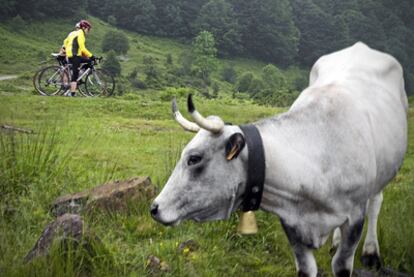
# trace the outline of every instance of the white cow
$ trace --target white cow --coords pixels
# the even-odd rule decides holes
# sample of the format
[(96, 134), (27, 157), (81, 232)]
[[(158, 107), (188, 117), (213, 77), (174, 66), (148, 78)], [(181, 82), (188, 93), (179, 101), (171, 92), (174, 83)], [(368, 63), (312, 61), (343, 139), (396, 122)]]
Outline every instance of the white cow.
[[(264, 187), (260, 208), (278, 215), (293, 249), (299, 276), (317, 276), (317, 267), (312, 251), (322, 246), (334, 229), (334, 244), (337, 249), (332, 261), (332, 270), (336, 276), (348, 276), (352, 274), (354, 255), (361, 236), (365, 215), (368, 215), (368, 230), (363, 249), (363, 263), (370, 265), (379, 265), (379, 249), (376, 231), (377, 220), (382, 201), (382, 191), (396, 174), (402, 163), (407, 145), (407, 103), (401, 66), (392, 56), (372, 49), (362, 43), (357, 43), (351, 47), (320, 57), (311, 70), (309, 87), (305, 89), (287, 112), (252, 124), (260, 131), (265, 155), (265, 172)], [(219, 117), (204, 118), (195, 109), (189, 97), (189, 109), (196, 123), (188, 121), (174, 108), (176, 119), (185, 129), (199, 132), (184, 149), (180, 160), (162, 191), (152, 204), (151, 213), (156, 220), (166, 225), (175, 225), (186, 218), (200, 221), (229, 218), (231, 212), (238, 209), (243, 200), (247, 179), (249, 151), (244, 142), (245, 136), (239, 126), (225, 125)]]

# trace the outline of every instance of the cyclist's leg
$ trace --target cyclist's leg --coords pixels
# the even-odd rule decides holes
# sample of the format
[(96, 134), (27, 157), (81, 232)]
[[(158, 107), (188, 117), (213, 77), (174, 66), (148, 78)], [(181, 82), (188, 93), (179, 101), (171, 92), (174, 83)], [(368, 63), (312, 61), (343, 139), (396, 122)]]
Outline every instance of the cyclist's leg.
[(66, 91), (69, 87), (69, 74), (65, 74), (65, 72), (67, 69), (67, 67), (68, 61), (67, 61), (65, 56), (61, 56), (60, 55), (59, 60), (60, 65), (65, 67), (65, 70), (63, 71), (63, 75), (62, 77), (65, 90)]
[(70, 89), (72, 97), (73, 95), (74, 97), (76, 93), (78, 74), (79, 76), (79, 67), (81, 59), (81, 58), (77, 56), (72, 56), (74, 57), (69, 58), (69, 63), (73, 64), (72, 65), (72, 75)]

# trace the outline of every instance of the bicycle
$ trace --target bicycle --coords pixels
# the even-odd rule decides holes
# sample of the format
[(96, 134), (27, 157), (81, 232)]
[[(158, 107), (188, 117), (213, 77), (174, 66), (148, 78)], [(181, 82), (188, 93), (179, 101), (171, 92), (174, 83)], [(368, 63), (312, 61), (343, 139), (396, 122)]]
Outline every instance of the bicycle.
[[(59, 65), (49, 66), (43, 68), (36, 72), (33, 78), (33, 83), (36, 90), (42, 95), (49, 96), (61, 94), (65, 93), (69, 88), (69, 80), (71, 80), (71, 65), (66, 63), (64, 57), (57, 54), (51, 54), (58, 61)], [(80, 66), (79, 76), (77, 80), (78, 84), (78, 89), (81, 95), (88, 97), (99, 96), (111, 96), (115, 88), (115, 81), (112, 75), (101, 69), (97, 69), (94, 67), (102, 61), (102, 57), (88, 63), (82, 63)]]

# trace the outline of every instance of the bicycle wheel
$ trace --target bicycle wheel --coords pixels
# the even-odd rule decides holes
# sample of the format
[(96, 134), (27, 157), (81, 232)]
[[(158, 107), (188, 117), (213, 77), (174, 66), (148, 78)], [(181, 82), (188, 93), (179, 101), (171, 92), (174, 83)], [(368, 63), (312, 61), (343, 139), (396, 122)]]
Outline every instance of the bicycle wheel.
[(65, 88), (64, 83), (64, 79), (68, 80), (69, 78), (66, 73), (61, 67), (57, 66), (50, 66), (43, 69), (38, 75), (39, 93), (43, 95), (48, 96), (55, 95)]
[(77, 86), (79, 93), (83, 96), (88, 97), (90, 96), (88, 92), (87, 93), (86, 84), (86, 77), (82, 78), (82, 79), (78, 81)]
[(39, 80), (39, 76), (40, 72), (44, 69), (42, 68), (38, 70), (37, 70), (34, 75), (32, 79), (33, 85), (36, 91), (37, 92), (42, 95), (41, 90), (40, 92)]
[(101, 69), (97, 69), (93, 71), (86, 77), (86, 82), (85, 87), (88, 94), (93, 97), (96, 96), (107, 96), (107, 97), (112, 95), (115, 88), (115, 81), (112, 75), (105, 71)]

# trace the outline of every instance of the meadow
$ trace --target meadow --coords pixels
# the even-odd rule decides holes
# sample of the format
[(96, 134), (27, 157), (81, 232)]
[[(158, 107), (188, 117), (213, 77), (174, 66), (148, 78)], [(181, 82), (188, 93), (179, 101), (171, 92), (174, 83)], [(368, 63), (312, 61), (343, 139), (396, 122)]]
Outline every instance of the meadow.
[[(169, 175), (183, 147), (193, 135), (183, 131), (171, 117), (170, 102), (157, 100), (156, 94), (143, 96), (133, 95), (108, 99), (42, 97), (23, 93), (7, 92), (7, 85), (12, 86), (23, 81), (13, 80), (2, 83), (0, 107), (0, 125), (6, 124), (31, 129), (35, 134), (12, 134), (1, 131), (1, 156), (2, 185), (25, 186), (20, 193), (10, 193), (1, 206), (0, 255), (0, 271), (3, 276), (19, 276), (23, 275), (48, 276), (82, 274), (86, 265), (58, 255), (39, 259), (30, 264), (23, 264), (21, 260), (34, 244), (46, 224), (53, 219), (49, 212), (51, 202), (58, 196), (92, 187), (110, 180), (129, 178), (135, 176), (149, 176), (158, 189), (162, 187)], [(146, 261), (149, 254), (159, 257), (170, 266), (170, 271), (162, 274), (176, 276), (295, 276), (294, 263), (287, 241), (276, 216), (258, 212), (259, 234), (252, 236), (241, 236), (236, 233), (237, 213), (229, 221), (198, 224), (187, 222), (175, 228), (164, 227), (154, 222), (148, 214), (148, 202), (131, 207), (136, 213), (104, 215), (84, 218), (86, 222), (103, 241), (107, 249), (102, 254), (113, 262), (97, 259), (90, 270), (98, 276), (114, 276), (118, 275), (140, 276), (147, 274)], [(414, 272), (414, 244), (412, 219), (414, 215), (414, 110), (410, 109), (409, 117), (410, 129), (409, 146), (404, 164), (396, 178), (386, 190), (378, 227), (382, 255), (385, 265), (404, 272)], [(195, 99), (202, 114), (219, 114), (224, 120), (238, 124), (256, 120), (285, 110), (260, 106), (245, 102), (232, 102), (228, 99), (214, 100)], [(330, 269), (329, 243), (316, 252), (320, 268), (329, 275)], [(177, 251), (177, 246), (190, 238), (200, 244), (197, 250), (187, 254)], [(16, 171), (11, 169), (5, 158), (11, 152), (10, 147), (14, 147)], [(53, 162), (49, 164), (45, 152), (52, 152)], [(179, 98), (179, 105), (185, 108), (185, 98)], [(361, 267), (357, 257), (356, 268)], [(34, 150), (43, 147), (44, 152)], [(10, 143), (12, 136), (15, 144)]]
[[(41, 29), (26, 30), (23, 35), (14, 34), (1, 25), (0, 34), (9, 34), (3, 45), (18, 45), (8, 53), (12, 58), (8, 64), (1, 63), (0, 74), (18, 73), (19, 79), (0, 81), (0, 125), (10, 125), (33, 130), (32, 135), (0, 129), (0, 182), (2, 195), (0, 205), (0, 276), (140, 276), (151, 275), (174, 276), (296, 276), (293, 257), (285, 235), (276, 216), (262, 212), (257, 213), (259, 233), (250, 237), (237, 234), (238, 214), (233, 214), (230, 220), (200, 224), (186, 222), (174, 228), (165, 227), (153, 221), (149, 214), (150, 201), (131, 204), (131, 213), (100, 213), (84, 216), (85, 222), (102, 241), (105, 248), (97, 249), (93, 257), (82, 251), (69, 255), (63, 255), (56, 246), (49, 256), (39, 258), (30, 263), (23, 263), (23, 258), (33, 246), (46, 225), (53, 220), (49, 206), (56, 197), (69, 193), (81, 191), (112, 180), (121, 180), (137, 176), (149, 176), (159, 190), (164, 185), (184, 146), (194, 135), (183, 131), (172, 118), (170, 102), (161, 96), (172, 92), (168, 89), (133, 92), (111, 98), (87, 98), (43, 97), (34, 95), (31, 86), (31, 70), (36, 68), (38, 59), (32, 56), (34, 49), (53, 50), (50, 42), (45, 42)], [(384, 265), (399, 271), (414, 274), (414, 159), (414, 108), (409, 110), (409, 145), (404, 163), (397, 176), (384, 192), (384, 201), (378, 224), (379, 241)], [(203, 115), (215, 114), (221, 116), (224, 121), (239, 124), (250, 122), (282, 112), (287, 109), (255, 105), (250, 101), (233, 99), (223, 92), (217, 99), (209, 100), (199, 97), (196, 92), (195, 103)], [(184, 46), (157, 38), (139, 37), (138, 46), (128, 56), (138, 64), (142, 51), (159, 52), (160, 61), (167, 51), (178, 54)], [(326, 245), (316, 252), (317, 263), (324, 276), (330, 276), (330, 240)], [(155, 273), (148, 270), (148, 258), (152, 254), (168, 264), (169, 271)], [(196, 250), (177, 250), (180, 244), (190, 239), (199, 244)], [(57, 39), (68, 23), (56, 22), (56, 28), (48, 35)], [(261, 68), (252, 61), (236, 61), (236, 68)], [(185, 117), (185, 97), (178, 97), (178, 103)], [(355, 268), (361, 268), (359, 257), (361, 252), (360, 245), (355, 261)], [(133, 69), (133, 63), (126, 63), (122, 70), (129, 71)], [(27, 45), (21, 43), (21, 36), (27, 37)], [(104, 28), (111, 28), (97, 21)]]

